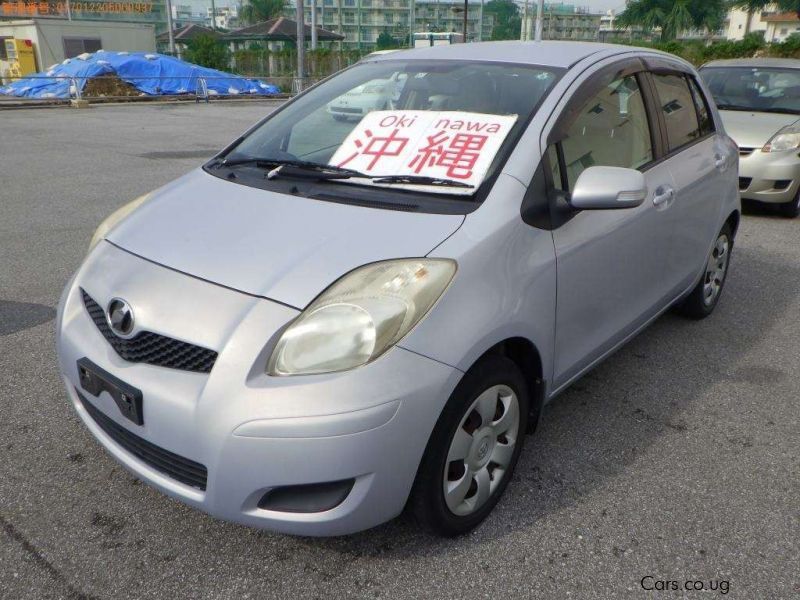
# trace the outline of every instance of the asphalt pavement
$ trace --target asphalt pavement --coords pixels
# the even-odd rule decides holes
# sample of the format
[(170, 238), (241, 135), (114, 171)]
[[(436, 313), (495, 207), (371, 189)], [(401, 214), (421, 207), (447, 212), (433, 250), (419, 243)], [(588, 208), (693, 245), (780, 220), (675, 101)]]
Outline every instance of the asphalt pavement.
[[(547, 407), (539, 432), (528, 439), (514, 479), (491, 517), (470, 535), (449, 541), (427, 536), (402, 519), (350, 537), (323, 539), (289, 537), (218, 521), (166, 497), (133, 478), (96, 443), (69, 406), (56, 367), (53, 318), (60, 291), (81, 261), (94, 228), (111, 210), (195, 167), (276, 105), (261, 103), (142, 105), (7, 111), (0, 112), (0, 599), (366, 598), (710, 598), (785, 599), (800, 597), (800, 408), (800, 220), (789, 221), (766, 211), (750, 212), (743, 218), (726, 289), (715, 315), (697, 323), (668, 314)], [(661, 581), (716, 583), (717, 591), (657, 591)]]

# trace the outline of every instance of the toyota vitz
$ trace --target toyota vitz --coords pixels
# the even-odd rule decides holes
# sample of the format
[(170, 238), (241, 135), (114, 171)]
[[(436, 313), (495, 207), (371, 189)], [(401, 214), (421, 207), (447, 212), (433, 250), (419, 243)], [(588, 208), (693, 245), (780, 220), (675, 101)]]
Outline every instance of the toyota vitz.
[[(566, 42), (510, 43), (445, 46), (393, 53), (357, 64), (301, 94), (249, 130), (202, 167), (115, 212), (96, 231), (88, 255), (62, 295), (58, 319), (58, 351), (64, 382), (77, 413), (99, 442), (130, 471), (159, 490), (220, 518), (294, 534), (335, 536), (369, 528), (408, 510), (421, 525), (447, 536), (469, 531), (488, 515), (509, 483), (526, 434), (534, 431), (544, 405), (672, 306), (694, 319), (709, 316), (720, 299), (739, 219), (738, 154), (704, 85), (690, 65), (670, 55), (620, 46)], [(361, 84), (400, 76), (406, 82), (393, 106), (345, 123), (331, 120), (326, 111), (331, 102)]]

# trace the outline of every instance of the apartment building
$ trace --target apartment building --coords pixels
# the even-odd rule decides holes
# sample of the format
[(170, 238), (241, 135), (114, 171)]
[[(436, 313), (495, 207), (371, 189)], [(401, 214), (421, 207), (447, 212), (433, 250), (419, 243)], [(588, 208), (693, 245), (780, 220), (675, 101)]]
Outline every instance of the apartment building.
[(210, 25), (213, 21), (215, 27), (219, 29), (231, 30), (240, 27), (238, 8), (237, 4), (229, 6), (215, 6), (215, 9), (209, 6), (206, 10), (206, 20)]
[[(594, 41), (598, 40), (602, 21), (605, 14), (597, 12), (592, 12), (588, 6), (581, 6), (561, 2), (557, 3), (544, 3), (542, 18), (542, 39)], [(533, 40), (535, 35), (537, 4), (534, 0), (524, 3), (523, 10), (521, 36), (521, 40)]]
[[(463, 32), (464, 4), (462, 0), (316, 0), (316, 17), (318, 26), (344, 35), (343, 48), (370, 48), (375, 46), (378, 36), (385, 32), (407, 46), (410, 41), (410, 35), (415, 32)], [(469, 41), (481, 41), (490, 37), (494, 21), (493, 15), (484, 12), (482, 0), (469, 0), (467, 19), (467, 33)], [(310, 24), (312, 0), (305, 0), (305, 22)], [(294, 19), (294, 7), (287, 5), (285, 15)]]

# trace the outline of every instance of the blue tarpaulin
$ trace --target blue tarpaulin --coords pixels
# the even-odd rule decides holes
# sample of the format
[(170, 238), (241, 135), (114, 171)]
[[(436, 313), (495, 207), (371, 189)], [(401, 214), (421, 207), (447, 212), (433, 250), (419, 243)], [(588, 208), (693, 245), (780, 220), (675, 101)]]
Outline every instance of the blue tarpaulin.
[(66, 60), (43, 73), (34, 74), (0, 88), (0, 94), (22, 97), (41, 98), (69, 98), (75, 95), (75, 89), (70, 89), (73, 84), (82, 92), (89, 78), (105, 75), (115, 75), (148, 96), (194, 94), (203, 80), (210, 95), (273, 95), (280, 92), (276, 86), (255, 79), (251, 79), (200, 66), (169, 56), (153, 53), (101, 51)]

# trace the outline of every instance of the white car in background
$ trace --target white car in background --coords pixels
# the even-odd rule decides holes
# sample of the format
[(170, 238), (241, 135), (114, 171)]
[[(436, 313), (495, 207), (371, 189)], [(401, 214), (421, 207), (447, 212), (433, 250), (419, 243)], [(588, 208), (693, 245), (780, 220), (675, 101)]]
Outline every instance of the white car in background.
[(369, 112), (393, 108), (394, 104), (399, 98), (406, 80), (407, 75), (403, 73), (394, 73), (389, 79), (374, 79), (351, 90), (329, 103), (327, 110), (335, 120), (344, 121), (351, 119), (359, 120)]
[(750, 58), (713, 61), (703, 66), (699, 71), (709, 88), (719, 109), (726, 131), (736, 142), (739, 148), (739, 186), (742, 199), (776, 205), (783, 215), (791, 219), (800, 215), (800, 59)]

